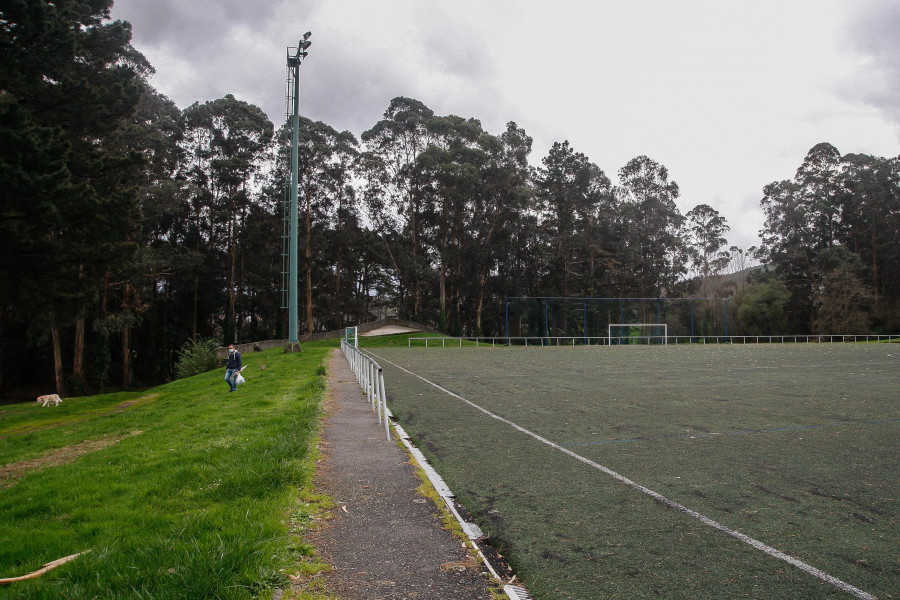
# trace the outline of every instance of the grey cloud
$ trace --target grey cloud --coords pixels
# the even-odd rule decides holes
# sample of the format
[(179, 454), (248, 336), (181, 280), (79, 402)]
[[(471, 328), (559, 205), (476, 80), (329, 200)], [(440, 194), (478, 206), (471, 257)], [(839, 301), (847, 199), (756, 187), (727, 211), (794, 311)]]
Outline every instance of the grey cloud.
[(322, 121), (340, 130), (349, 130), (358, 135), (370, 128), (377, 122), (393, 97), (411, 94), (389, 69), (372, 60), (359, 62), (349, 55), (324, 55), (310, 58), (304, 67), (305, 71), (301, 76), (301, 112), (313, 119)]
[[(203, 102), (229, 94), (262, 107), (277, 126), (284, 119), (285, 46), (296, 44), (294, 25), (313, 29), (313, 45), (301, 71), (301, 111), (306, 116), (358, 134), (375, 124), (394, 96), (404, 95), (418, 98), (438, 112), (445, 109), (440, 103), (458, 102), (445, 110), (479, 118), (490, 115), (465, 114), (466, 109), (475, 109), (486, 94), (492, 94), (493, 66), (470, 22), (442, 12), (439, 5), (410, 5), (414, 36), (400, 37), (390, 27), (378, 34), (396, 39), (381, 50), (366, 37), (367, 31), (341, 29), (343, 24), (318, 17), (322, 1), (256, 3), (243, 0), (154, 0), (117, 0), (112, 17), (132, 21), (135, 46), (153, 59), (153, 53), (180, 58), (200, 72), (193, 78), (167, 71), (171, 68), (155, 63), (162, 89), (184, 108), (195, 101)], [(391, 55), (390, 48), (403, 50), (402, 61)], [(255, 51), (246, 53), (248, 29), (253, 37), (249, 42)], [(298, 8), (288, 20), (283, 17), (291, 12), (290, 4)], [(446, 86), (453, 86), (453, 94), (447, 94)], [(439, 89), (429, 89), (429, 85), (444, 85)]]
[(900, 4), (892, 0), (864, 2), (854, 5), (855, 15), (848, 28), (848, 41), (855, 49), (868, 57), (871, 61), (871, 68), (864, 73), (860, 73), (842, 92), (846, 95), (879, 108), (895, 125), (900, 126), (900, 103), (896, 102), (900, 95)]
[(428, 10), (420, 8), (421, 15), (418, 20), (422, 32), (421, 41), (424, 62), (432, 68), (445, 74), (464, 78), (485, 79), (493, 74), (494, 70), (480, 33), (473, 28), (473, 24), (446, 12), (438, 5), (429, 5)]
[[(181, 0), (116, 0), (113, 11), (113, 17), (131, 21), (135, 24), (133, 33), (135, 44), (141, 46), (173, 46), (188, 52), (201, 49), (210, 54), (220, 52), (228, 32), (237, 25), (248, 26), (263, 35), (274, 9), (283, 2), (265, 2), (265, 11), (259, 6), (263, 3), (241, 0), (195, 0), (188, 2)], [(305, 3), (307, 10), (318, 3)]]

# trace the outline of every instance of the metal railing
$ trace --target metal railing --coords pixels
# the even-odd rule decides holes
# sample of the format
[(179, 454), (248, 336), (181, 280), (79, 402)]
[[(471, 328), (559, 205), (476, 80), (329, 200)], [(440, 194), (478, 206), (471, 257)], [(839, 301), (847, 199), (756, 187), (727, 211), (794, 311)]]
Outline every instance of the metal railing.
[(378, 414), (379, 423), (383, 423), (387, 441), (391, 439), (388, 420), (388, 413), (383, 373), (383, 369), (378, 363), (355, 347), (342, 340), (341, 348), (352, 370), (372, 407)]
[[(638, 345), (661, 339), (661, 336), (637, 336), (591, 337), (579, 336), (477, 337), (435, 337), (409, 337), (408, 347), (418, 346), (431, 347), (462, 347), (464, 341), (475, 346), (537, 346), (616, 345)], [(724, 336), (667, 336), (666, 344), (760, 344), (773, 343), (778, 344), (801, 343), (852, 343), (869, 342), (873, 343), (900, 342), (900, 335), (850, 334), (831, 334), (827, 335), (792, 335), (740, 336), (736, 335)]]

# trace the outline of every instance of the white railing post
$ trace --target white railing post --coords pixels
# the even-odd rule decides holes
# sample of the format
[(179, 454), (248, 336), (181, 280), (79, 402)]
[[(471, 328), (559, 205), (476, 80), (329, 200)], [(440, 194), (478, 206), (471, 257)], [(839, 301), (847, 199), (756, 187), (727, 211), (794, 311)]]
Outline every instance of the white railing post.
[(378, 372), (379, 384), (381, 396), (382, 409), (382, 413), (384, 417), (384, 427), (386, 438), (389, 442), (391, 438), (390, 435), (387, 412), (386, 393), (384, 383), (383, 370), (379, 366)]
[(378, 408), (377, 407), (377, 371), (376, 364), (369, 358), (370, 385), (372, 409), (377, 412)]
[(351, 369), (354, 373), (373, 410), (377, 412), (379, 422), (384, 424), (386, 440), (391, 440), (388, 418), (387, 403), (384, 380), (383, 370), (379, 364), (356, 348), (342, 340), (340, 346)]
[(382, 391), (381, 387), (382, 379), (381, 375), (382, 369), (378, 366), (375, 370), (374, 382), (375, 400), (376, 405), (375, 409), (378, 416), (378, 421), (381, 425), (383, 416), (382, 403)]
[(374, 410), (374, 400), (372, 392), (372, 373), (373, 367), (371, 361), (367, 359), (365, 367), (366, 375), (366, 385), (365, 387), (368, 401), (369, 401)]

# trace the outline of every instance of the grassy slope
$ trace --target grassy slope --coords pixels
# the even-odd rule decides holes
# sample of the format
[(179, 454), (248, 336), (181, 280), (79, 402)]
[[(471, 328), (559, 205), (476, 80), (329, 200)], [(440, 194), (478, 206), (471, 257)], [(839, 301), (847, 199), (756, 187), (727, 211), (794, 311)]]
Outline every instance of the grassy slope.
[[(296, 565), (305, 549), (289, 544), (291, 520), (303, 520), (297, 500), (300, 489), (311, 485), (314, 444), (326, 379), (315, 374), (333, 343), (308, 344), (300, 355), (286, 355), (277, 350), (245, 355), (247, 382), (231, 395), (221, 369), (139, 393), (123, 393), (66, 400), (60, 407), (44, 408), (30, 404), (6, 407), (0, 427), (0, 577), (20, 576), (63, 556), (90, 549), (91, 553), (38, 579), (0, 587), (0, 598), (245, 598), (269, 596), (272, 585), (285, 583), (283, 571)], [(44, 456), (51, 463), (29, 467), (23, 462)]]
[[(439, 337), (442, 335), (428, 332), (417, 332), (411, 333), (367, 337), (365, 336), (359, 336), (359, 349), (393, 347), (408, 347), (410, 338)], [(422, 345), (423, 341), (414, 341), (413, 344)]]

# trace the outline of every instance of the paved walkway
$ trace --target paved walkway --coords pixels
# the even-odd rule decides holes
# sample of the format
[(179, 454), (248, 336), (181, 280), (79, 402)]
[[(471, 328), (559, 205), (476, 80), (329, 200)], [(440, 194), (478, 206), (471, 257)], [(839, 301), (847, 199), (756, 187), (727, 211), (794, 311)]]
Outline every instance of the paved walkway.
[(317, 475), (317, 487), (335, 501), (334, 517), (319, 533), (318, 551), (335, 569), (326, 577), (328, 592), (347, 600), (439, 600), (490, 600), (489, 577), (483, 574), (481, 565), (472, 559), (460, 541), (442, 527), (438, 507), (415, 491), (421, 483), (408, 456), (394, 440), (388, 441), (340, 350), (335, 350), (329, 364), (329, 399), (322, 440), (324, 457)]

